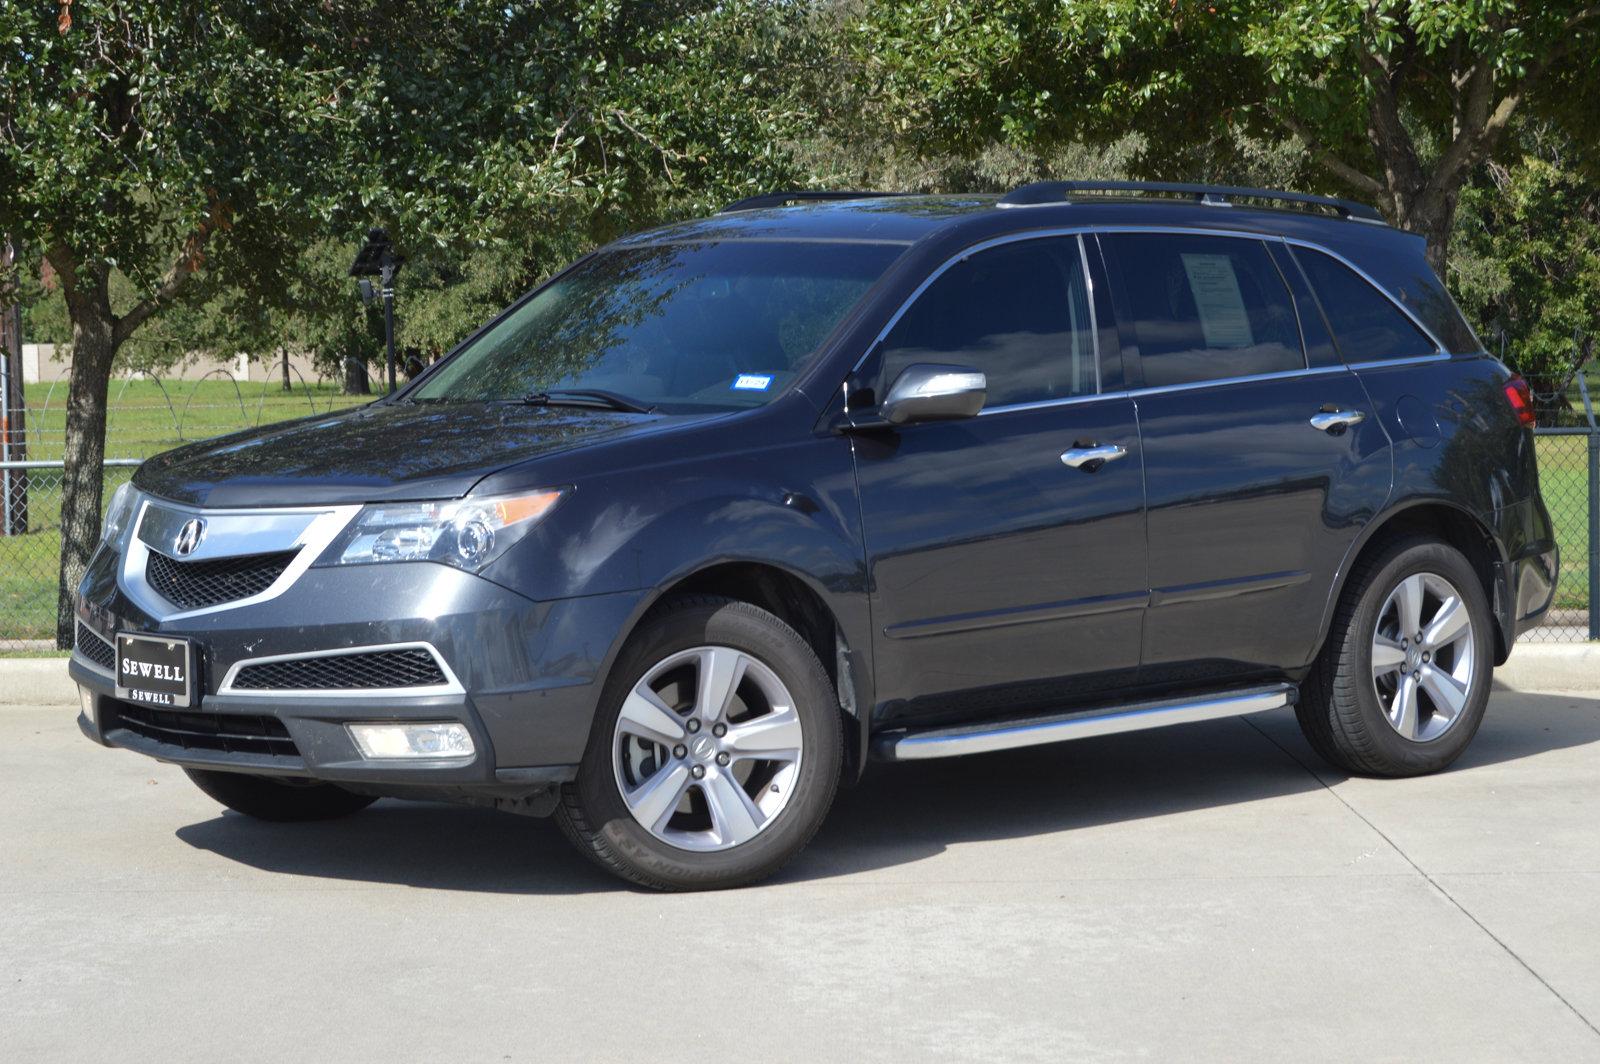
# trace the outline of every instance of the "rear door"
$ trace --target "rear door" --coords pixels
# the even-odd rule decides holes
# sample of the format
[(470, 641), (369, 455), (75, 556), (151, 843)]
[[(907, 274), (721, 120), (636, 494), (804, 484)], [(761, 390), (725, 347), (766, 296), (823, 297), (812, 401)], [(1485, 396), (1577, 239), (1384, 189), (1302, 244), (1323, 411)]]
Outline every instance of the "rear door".
[(1145, 457), (1150, 593), (1143, 643), (1141, 682), (1190, 684), (1240, 679), (1306, 664), (1314, 653), (1326, 598), (1347, 550), (1388, 496), (1391, 474), (1389, 446), (1360, 382), (1339, 360), (1308, 296), (1297, 301), (1291, 290), (1306, 289), (1280, 244), (1256, 237), (1161, 233), (1102, 233)]
[[(947, 268), (911, 303), (870, 357), (862, 378), (880, 394), (902, 369), (916, 363), (956, 364), (982, 370), (988, 378), (988, 402), (979, 417), (883, 430), (855, 437), (855, 454), (872, 592), (877, 691), (890, 719), (972, 718), (1059, 704), (1126, 684), (1137, 668), (1146, 590), (1142, 469), (1133, 403), (1121, 390), (1114, 361), (1102, 364), (1097, 315), (1084, 245), (1076, 235), (1026, 238), (972, 253)], [(1066, 464), (1092, 445), (1118, 449), (1111, 460)]]

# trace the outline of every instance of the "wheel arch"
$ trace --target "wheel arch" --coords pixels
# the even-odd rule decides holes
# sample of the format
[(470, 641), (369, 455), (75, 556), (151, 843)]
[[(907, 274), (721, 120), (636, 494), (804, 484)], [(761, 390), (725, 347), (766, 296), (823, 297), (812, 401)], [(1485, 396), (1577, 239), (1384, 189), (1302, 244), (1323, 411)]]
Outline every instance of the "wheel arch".
[(1394, 507), (1369, 523), (1347, 552), (1325, 605), (1315, 651), (1319, 653), (1329, 636), (1334, 613), (1345, 592), (1348, 577), (1364, 559), (1399, 539), (1420, 534), (1452, 545), (1467, 558), (1481, 582), (1494, 619), (1495, 663), (1501, 665), (1509, 654), (1507, 610), (1511, 608), (1505, 580), (1505, 550), (1489, 525), (1467, 508), (1445, 499), (1419, 499)]
[(867, 708), (873, 704), (870, 648), (863, 639), (852, 639), (837, 610), (829, 604), (826, 591), (790, 568), (762, 559), (725, 559), (708, 562), (665, 581), (643, 602), (619, 638), (605, 665), (608, 671), (619, 648), (670, 598), (690, 594), (709, 594), (749, 603), (768, 611), (793, 627), (815, 652), (836, 691), (846, 730), (844, 780), (856, 780), (867, 762)]

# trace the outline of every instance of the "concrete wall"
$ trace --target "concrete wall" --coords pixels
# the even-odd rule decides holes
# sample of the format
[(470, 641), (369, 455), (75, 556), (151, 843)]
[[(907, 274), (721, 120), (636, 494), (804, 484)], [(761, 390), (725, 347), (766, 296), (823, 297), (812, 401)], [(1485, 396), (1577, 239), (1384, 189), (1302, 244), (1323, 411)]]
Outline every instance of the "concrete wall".
[[(221, 370), (240, 383), (282, 378), (281, 358), (265, 363), (240, 353), (235, 359), (225, 361), (197, 356), (159, 373), (163, 380), (196, 380)], [(70, 366), (70, 356), (65, 349), (52, 344), (22, 344), (22, 375), (24, 384), (49, 383), (67, 378)], [(302, 378), (309, 383), (315, 383), (319, 376), (309, 356), (290, 355), (291, 379), (297, 385)], [(143, 377), (138, 373), (117, 373), (117, 377)]]

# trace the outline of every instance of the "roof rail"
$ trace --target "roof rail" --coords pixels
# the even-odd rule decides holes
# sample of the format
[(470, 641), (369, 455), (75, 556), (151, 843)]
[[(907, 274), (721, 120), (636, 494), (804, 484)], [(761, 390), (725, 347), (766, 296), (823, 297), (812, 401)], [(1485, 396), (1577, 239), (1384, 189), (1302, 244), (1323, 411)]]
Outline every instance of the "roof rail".
[(1230, 207), (1234, 199), (1252, 199), (1274, 201), (1328, 208), (1346, 219), (1383, 224), (1383, 218), (1374, 207), (1348, 200), (1302, 193), (1233, 186), (1186, 183), (1119, 181), (1043, 181), (1021, 186), (1005, 194), (998, 203), (1003, 206), (1025, 206), (1068, 201), (1076, 193), (1132, 192), (1161, 193), (1190, 197), (1201, 203)]
[(718, 213), (730, 213), (786, 206), (791, 203), (814, 201), (846, 200), (900, 196), (910, 194), (901, 192), (865, 191), (798, 190), (767, 193), (738, 200), (723, 207)]

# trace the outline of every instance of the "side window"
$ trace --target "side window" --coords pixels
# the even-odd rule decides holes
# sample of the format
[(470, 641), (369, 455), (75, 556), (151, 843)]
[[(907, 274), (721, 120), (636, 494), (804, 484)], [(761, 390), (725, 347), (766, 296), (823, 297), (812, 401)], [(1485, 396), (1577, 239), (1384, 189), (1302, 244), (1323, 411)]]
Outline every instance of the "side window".
[(1098, 373), (1088, 296), (1077, 237), (1027, 239), (978, 252), (950, 267), (923, 292), (886, 337), (882, 349), (884, 387), (912, 363), (941, 363), (967, 366), (986, 373), (989, 407), (1093, 394), (1098, 390)]
[(1394, 360), (1438, 353), (1435, 345), (1391, 300), (1356, 273), (1329, 255), (1297, 246), (1293, 252), (1309, 279), (1346, 363)]
[(1303, 369), (1306, 364), (1298, 322), (1290, 293), (1263, 243), (1253, 239), (1128, 232), (1101, 236), (1121, 272), (1118, 312), (1137, 347), (1145, 387), (1174, 385)]

